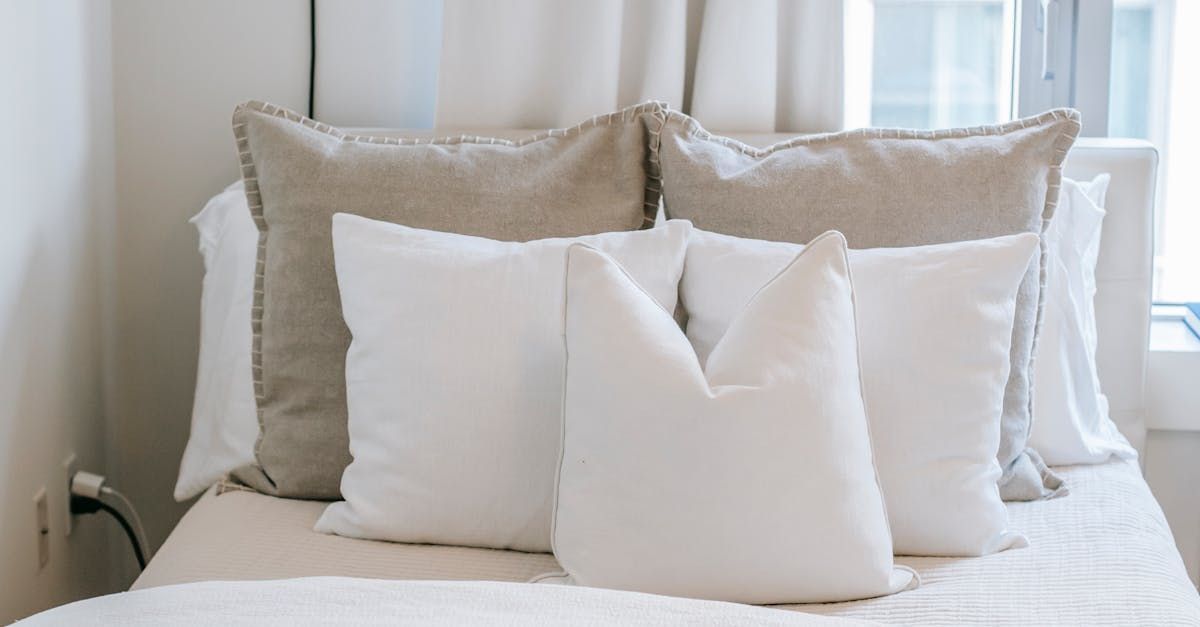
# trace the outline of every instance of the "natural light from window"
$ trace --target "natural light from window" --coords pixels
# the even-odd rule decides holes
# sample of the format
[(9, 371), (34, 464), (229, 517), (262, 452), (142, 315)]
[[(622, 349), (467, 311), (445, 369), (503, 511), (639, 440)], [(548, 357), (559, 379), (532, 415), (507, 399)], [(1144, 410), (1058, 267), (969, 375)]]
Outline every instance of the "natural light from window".
[(915, 2), (911, 0), (876, 0), (874, 12), (874, 36), (871, 97), (871, 125), (888, 127), (937, 128), (990, 124), (1010, 117), (1012, 90), (1014, 3), (1010, 0), (962, 0), (955, 2)]
[(1200, 129), (1195, 114), (1200, 110), (1200, 73), (1195, 64), (1200, 58), (1200, 2), (1163, 0), (1115, 0), (1113, 21), (1113, 56), (1110, 83), (1109, 136), (1142, 138), (1153, 142), (1160, 151), (1158, 206), (1156, 220), (1155, 299), (1160, 302), (1200, 302), (1200, 211), (1195, 192), (1184, 183), (1200, 166)]
[[(991, 124), (1014, 117), (1014, 69), (1017, 64), (1017, 0), (873, 0), (863, 19), (848, 19), (848, 27), (869, 45), (869, 60), (863, 59), (870, 80), (857, 85), (854, 77), (848, 75), (848, 102), (870, 101), (860, 114), (848, 116), (847, 124), (892, 127), (934, 128)], [(1155, 298), (1156, 302), (1200, 302), (1200, 202), (1185, 182), (1200, 166), (1200, 68), (1200, 0), (1113, 0), (1108, 136), (1147, 139), (1160, 150), (1159, 184), (1156, 218)], [(1108, 62), (1100, 59), (1074, 59), (1076, 73), (1089, 63)], [(1092, 33), (1076, 33), (1080, 37), (1105, 36)]]

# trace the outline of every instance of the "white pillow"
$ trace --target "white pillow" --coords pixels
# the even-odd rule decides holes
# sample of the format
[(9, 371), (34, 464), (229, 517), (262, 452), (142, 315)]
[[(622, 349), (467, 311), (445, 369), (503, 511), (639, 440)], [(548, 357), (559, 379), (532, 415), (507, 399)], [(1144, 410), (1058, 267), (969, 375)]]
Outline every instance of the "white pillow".
[(674, 307), (691, 223), (671, 220), (663, 228), (517, 243), (417, 229), (340, 214), (333, 217), (333, 244), (343, 315), (353, 336), (346, 360), (348, 427), (353, 461), (342, 476), (343, 501), (330, 505), (316, 524), (317, 531), (368, 539), (549, 551), (551, 511), (560, 438), (563, 377), (562, 312), (566, 250), (571, 243), (587, 242), (619, 258), (663, 306)]
[[(849, 255), (855, 286), (864, 389), (878, 469), (888, 509), (895, 552), (905, 555), (978, 556), (1025, 544), (1022, 537), (1007, 531), (1007, 512), (996, 486), (1002, 472), (996, 460), (1005, 383), (1009, 372), (1009, 350), (1017, 288), (1039, 242), (1036, 234), (1021, 234), (988, 240), (894, 249), (851, 250)], [(680, 297), (689, 315), (687, 334), (703, 363), (746, 302), (802, 249), (800, 245), (739, 238), (696, 230), (690, 240)]]
[(760, 604), (846, 601), (893, 593), (915, 583), (913, 572), (894, 567), (886, 512), (875, 474), (859, 373), (852, 290), (843, 236), (829, 232), (817, 238), (737, 313), (703, 369), (671, 314), (608, 255), (584, 246), (570, 247), (566, 302), (566, 382), (563, 406), (563, 442), (554, 512), (553, 553), (576, 584), (677, 596)]
[(1107, 399), (1101, 391), (1096, 364), (1097, 337), (1094, 298), (1096, 290), (1095, 272), (1100, 243), (1104, 201), (1110, 176), (1103, 174), (1086, 184), (1064, 178), (1057, 210), (1044, 235), (1047, 244), (1045, 305), (1043, 323), (1034, 358), (1034, 417), (1030, 442), (1047, 463), (1056, 465), (1101, 463), (1113, 456), (1135, 458), (1136, 453), (1109, 418)]
[(190, 435), (180, 466), (174, 497), (179, 502), (196, 496), (234, 469), (254, 462), (253, 449), (259, 430), (253, 391), (250, 358), (251, 335), (250, 312), (252, 301), (258, 232), (246, 203), (243, 184), (239, 180), (211, 199), (200, 213), (191, 219), (199, 232), (200, 248), (205, 268), (201, 304), (200, 350)]

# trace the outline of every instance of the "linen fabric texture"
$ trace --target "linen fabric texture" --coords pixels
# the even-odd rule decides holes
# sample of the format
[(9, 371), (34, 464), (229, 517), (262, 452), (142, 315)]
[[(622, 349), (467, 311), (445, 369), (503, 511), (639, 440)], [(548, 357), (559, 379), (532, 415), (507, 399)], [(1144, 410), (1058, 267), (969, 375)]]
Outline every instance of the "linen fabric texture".
[[(352, 461), (340, 483), (345, 501), (331, 504), (315, 526), (318, 531), (369, 539), (549, 552), (551, 509), (559, 450), (563, 392), (562, 308), (567, 247), (575, 242), (588, 242), (620, 259), (663, 307), (674, 309), (691, 224), (677, 220), (649, 230), (517, 243), (416, 229), (344, 214), (335, 215), (333, 229), (338, 283), (345, 319), (354, 337), (345, 361)], [(653, 375), (642, 383), (655, 385)]]
[(574, 584), (668, 595), (759, 604), (838, 601), (886, 595), (917, 584), (913, 571), (894, 567), (887, 515), (875, 473), (860, 378), (852, 285), (843, 236), (832, 232), (818, 238), (757, 292), (730, 324), (703, 367), (669, 309), (611, 255), (579, 244), (569, 250), (565, 310), (566, 367), (561, 456), (554, 508), (553, 546), (556, 557)]
[[(863, 384), (876, 464), (886, 500), (895, 553), (902, 555), (941, 556), (979, 556), (1026, 544), (1024, 538), (1009, 530), (1007, 512), (997, 488), (1001, 470), (996, 459), (1005, 387), (1009, 369), (1009, 348), (1018, 287), (1038, 245), (1038, 236), (1026, 233), (984, 240), (904, 248), (851, 250), (848, 255), (854, 283)], [(681, 286), (681, 302), (690, 314), (686, 332), (702, 364), (714, 359), (721, 341), (745, 304), (804, 248), (798, 244), (745, 239), (693, 230)]]
[[(866, 129), (800, 137), (760, 149), (707, 132), (696, 120), (674, 110), (667, 113), (656, 148), (667, 217), (691, 220), (697, 228), (743, 237), (801, 243), (826, 230), (840, 230), (855, 249), (926, 245), (1026, 233), (1042, 234), (1057, 204), (1063, 162), (1078, 133), (1081, 122), (1077, 111), (1060, 109), (999, 125), (930, 131)], [(1011, 364), (1005, 395), (998, 460), (1002, 469), (1001, 492), (1006, 499), (1034, 499), (1052, 495), (1062, 482), (1026, 451), (1032, 416), (1032, 357), (1038, 329), (1045, 269), (1040, 252), (1031, 262), (1018, 293), (1010, 353)]]
[(258, 490), (284, 497), (338, 499), (340, 476), (350, 460), (346, 423), (344, 360), (350, 337), (339, 308), (329, 221), (335, 213), (346, 212), (418, 227), (514, 241), (632, 230), (654, 223), (658, 184), (647, 176), (648, 142), (646, 120), (659, 120), (660, 104), (648, 103), (590, 119), (572, 128), (553, 130), (515, 141), (471, 135), (420, 140), (352, 135), (274, 105), (251, 101), (236, 108), (233, 125), (249, 207), (259, 232), (252, 324), (252, 364), (260, 433), (255, 449), (256, 464), (238, 469), (235, 476)]

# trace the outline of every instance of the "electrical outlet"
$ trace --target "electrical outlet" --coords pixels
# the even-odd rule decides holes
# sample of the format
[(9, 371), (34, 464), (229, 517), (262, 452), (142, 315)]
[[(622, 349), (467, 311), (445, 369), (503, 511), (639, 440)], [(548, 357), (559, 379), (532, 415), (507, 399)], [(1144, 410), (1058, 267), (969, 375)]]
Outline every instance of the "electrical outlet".
[(71, 481), (77, 469), (77, 458), (75, 452), (70, 452), (63, 461), (62, 465), (64, 472), (63, 487), (65, 495), (64, 510), (64, 531), (66, 536), (70, 536), (73, 530), (74, 516), (71, 512), (70, 504), (71, 494)]
[(38, 571), (48, 564), (50, 557), (49, 518), (48, 513), (46, 489), (42, 485), (33, 497), (35, 507), (38, 556)]

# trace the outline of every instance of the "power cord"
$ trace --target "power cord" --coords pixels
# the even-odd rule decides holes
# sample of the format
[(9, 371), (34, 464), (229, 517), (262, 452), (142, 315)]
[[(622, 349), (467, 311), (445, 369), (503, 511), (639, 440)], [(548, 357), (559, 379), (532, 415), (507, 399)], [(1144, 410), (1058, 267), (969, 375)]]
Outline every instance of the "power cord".
[(315, 87), (317, 55), (317, 17), (316, 0), (310, 0), (309, 6), (310, 24), (310, 48), (309, 71), (308, 112), (308, 118), (315, 119)]
[[(148, 545), (140, 518), (128, 498), (116, 490), (106, 485), (105, 477), (80, 470), (72, 476), (70, 484), (70, 513), (79, 515), (90, 514), (103, 510), (112, 516), (122, 527), (130, 541), (140, 569), (144, 570), (147, 563)], [(128, 512), (128, 518), (116, 507), (106, 501), (107, 498), (116, 501)]]

